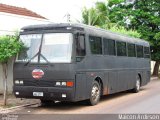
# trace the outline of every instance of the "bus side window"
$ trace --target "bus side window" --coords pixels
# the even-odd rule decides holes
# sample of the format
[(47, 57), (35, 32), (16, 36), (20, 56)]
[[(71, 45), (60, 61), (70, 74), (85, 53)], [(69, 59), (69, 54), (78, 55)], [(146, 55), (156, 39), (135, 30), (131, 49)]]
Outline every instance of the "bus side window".
[(126, 43), (124, 42), (117, 41), (117, 56), (126, 56), (127, 55), (126, 50)]
[(143, 58), (143, 46), (139, 45), (136, 46), (137, 56), (139, 58)]
[(90, 49), (92, 54), (94, 54), (98, 55), (102, 54), (102, 41), (100, 37), (90, 36), (89, 35)]
[(144, 58), (150, 58), (150, 51), (149, 47), (144, 47)]
[(136, 57), (136, 55), (135, 44), (129, 43), (127, 44), (128, 52), (128, 57)]
[(104, 54), (107, 55), (115, 55), (115, 41), (113, 40), (104, 38), (103, 41)]

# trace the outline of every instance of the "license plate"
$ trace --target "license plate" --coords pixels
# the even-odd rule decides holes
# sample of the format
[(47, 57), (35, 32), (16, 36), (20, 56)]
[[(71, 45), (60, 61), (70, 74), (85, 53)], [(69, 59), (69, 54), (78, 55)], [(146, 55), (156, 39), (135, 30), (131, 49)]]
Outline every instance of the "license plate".
[(33, 96), (43, 96), (43, 92), (33, 92)]

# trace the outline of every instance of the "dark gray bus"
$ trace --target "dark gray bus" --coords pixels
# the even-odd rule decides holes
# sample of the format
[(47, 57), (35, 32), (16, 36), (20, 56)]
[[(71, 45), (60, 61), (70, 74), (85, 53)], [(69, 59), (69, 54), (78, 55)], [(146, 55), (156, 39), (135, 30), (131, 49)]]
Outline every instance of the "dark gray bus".
[(138, 39), (129, 37), (93, 27), (85, 25), (77, 24), (62, 23), (60, 24), (54, 24), (40, 25), (28, 26), (21, 29), (20, 35), (20, 39), (24, 44), (24, 48), (18, 56), (14, 64), (14, 83), (13, 92), (17, 98), (33, 98), (40, 99), (42, 103), (47, 103), (51, 101), (70, 101), (72, 102), (85, 100), (92, 105), (95, 105), (99, 102), (100, 96), (105, 95), (111, 94), (127, 90), (131, 90), (134, 92), (138, 92), (140, 89), (140, 87), (146, 85), (150, 80), (150, 47), (149, 43), (143, 40)]

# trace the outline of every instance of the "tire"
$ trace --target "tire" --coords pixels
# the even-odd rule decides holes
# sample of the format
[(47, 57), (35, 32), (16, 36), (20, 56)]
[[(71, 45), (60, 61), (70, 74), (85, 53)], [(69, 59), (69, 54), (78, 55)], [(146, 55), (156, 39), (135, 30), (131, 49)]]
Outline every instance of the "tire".
[(137, 76), (135, 86), (132, 91), (135, 93), (138, 93), (140, 90), (141, 83), (140, 78), (141, 77)]
[(100, 84), (96, 81), (95, 80), (92, 84), (92, 86), (90, 94), (90, 99), (88, 101), (89, 105), (95, 106), (94, 105), (98, 104), (99, 100), (100, 100), (101, 90)]

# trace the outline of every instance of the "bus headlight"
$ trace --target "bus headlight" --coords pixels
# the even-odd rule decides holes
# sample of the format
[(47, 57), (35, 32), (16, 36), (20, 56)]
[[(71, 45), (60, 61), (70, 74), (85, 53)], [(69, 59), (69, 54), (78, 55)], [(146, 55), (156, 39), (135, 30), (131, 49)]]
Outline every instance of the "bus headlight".
[(62, 82), (62, 86), (66, 86), (66, 82)]
[(19, 84), (20, 83), (19, 80), (15, 80), (15, 84)]
[(61, 82), (56, 82), (56, 86), (60, 86), (61, 84)]
[(19, 83), (19, 84), (23, 84), (23, 83), (22, 79)]
[(15, 80), (15, 84), (22, 85), (23, 85), (24, 81), (23, 83), (23, 80)]

